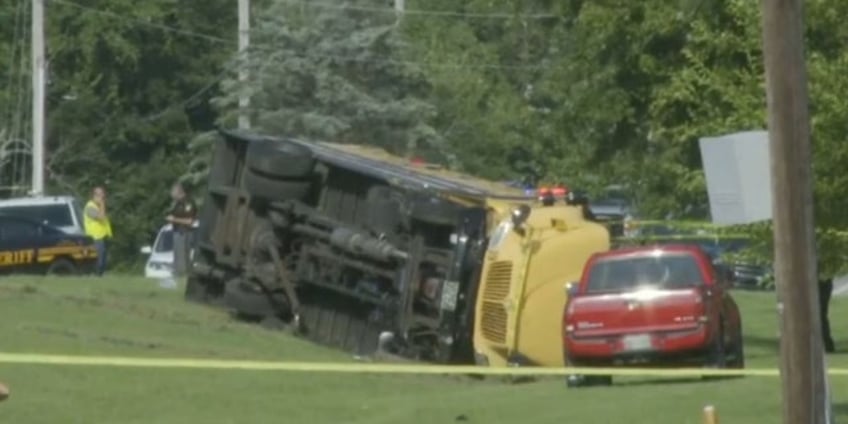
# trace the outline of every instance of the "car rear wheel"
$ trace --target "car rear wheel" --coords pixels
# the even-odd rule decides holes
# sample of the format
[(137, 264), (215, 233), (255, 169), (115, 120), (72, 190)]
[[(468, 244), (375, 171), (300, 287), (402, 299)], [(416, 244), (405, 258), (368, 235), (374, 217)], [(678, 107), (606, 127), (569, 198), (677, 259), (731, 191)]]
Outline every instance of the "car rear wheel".
[(728, 362), (728, 367), (735, 369), (745, 369), (744, 344), (744, 339), (743, 334), (741, 328), (739, 328), (736, 334), (737, 334), (736, 338), (733, 344), (731, 351), (731, 358)]
[(572, 388), (599, 386), (611, 386), (613, 382), (612, 376), (604, 375), (568, 375), (566, 381), (567, 387)]
[(51, 263), (47, 270), (47, 275), (62, 276), (72, 275), (76, 274), (77, 269), (74, 263), (67, 259), (57, 259)]
[[(586, 375), (575, 374), (567, 376), (566, 381), (567, 387), (574, 388), (596, 386), (611, 386), (613, 381), (612, 376), (606, 375)], [(575, 363), (569, 359), (566, 359), (566, 367), (578, 367), (581, 365)]]
[[(723, 321), (714, 340), (708, 349), (707, 358), (705, 365), (706, 368), (715, 369), (723, 369), (727, 367), (727, 358), (728, 354), (725, 342), (725, 334)], [(709, 380), (716, 379), (715, 376), (704, 375), (702, 379)]]

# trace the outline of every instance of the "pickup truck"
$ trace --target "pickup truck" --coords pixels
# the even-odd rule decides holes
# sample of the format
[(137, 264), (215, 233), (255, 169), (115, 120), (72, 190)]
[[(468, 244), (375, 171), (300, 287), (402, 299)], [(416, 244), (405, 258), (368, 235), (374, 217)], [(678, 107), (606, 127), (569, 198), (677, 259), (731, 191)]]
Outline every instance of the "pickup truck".
[[(595, 254), (588, 260), (580, 282), (568, 284), (569, 298), (564, 311), (563, 326), (565, 361), (567, 366), (687, 365), (744, 368), (744, 360), (741, 318), (737, 305), (730, 294), (731, 275), (726, 268), (713, 264), (708, 255), (697, 246), (665, 244), (621, 249)], [(612, 384), (609, 376), (591, 377), (571, 376), (568, 381), (571, 386), (586, 384)]]

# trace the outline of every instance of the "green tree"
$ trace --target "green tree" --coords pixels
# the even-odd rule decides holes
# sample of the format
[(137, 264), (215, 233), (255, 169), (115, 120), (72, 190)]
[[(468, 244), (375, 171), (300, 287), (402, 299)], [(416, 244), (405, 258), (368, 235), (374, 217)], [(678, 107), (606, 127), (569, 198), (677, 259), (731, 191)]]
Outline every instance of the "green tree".
[[(110, 193), (110, 207), (116, 230), (113, 257), (121, 266), (138, 260), (137, 250), (163, 222), (168, 186), (180, 176), (182, 165), (188, 158), (188, 144), (193, 132), (183, 108), (206, 93), (221, 72), (221, 65), (234, 51), (235, 7), (227, 0), (188, 0), (184, 1), (154, 0), (140, 3), (126, 0), (92, 0), (81, 2), (55, 0), (48, 3), (46, 29), (49, 62), (47, 156), (47, 180), (49, 193), (72, 193), (85, 198), (94, 185), (106, 185)], [(2, 37), (0, 52), (9, 52), (11, 41), (26, 52), (28, 48), (28, 35), (22, 38)], [(5, 23), (14, 15), (11, 11), (22, 2), (3, 2), (0, 6), (0, 19)], [(8, 99), (9, 91), (0, 86), (0, 99)], [(15, 25), (0, 25), (4, 33), (12, 30)], [(0, 128), (9, 127), (1, 120)]]
[(238, 96), (245, 91), (251, 94), (250, 113), (257, 128), (263, 132), (336, 142), (372, 144), (402, 155), (422, 154), (438, 156), (441, 152), (442, 137), (431, 125), (436, 108), (427, 101), (429, 86), (422, 69), (414, 63), (404, 61), (398, 53), (406, 46), (397, 28), (398, 18), (393, 14), (355, 8), (385, 6), (385, 2), (369, 1), (344, 2), (332, 7), (312, 7), (283, 0), (275, 1), (258, 11), (250, 49), (242, 64), (249, 70), (250, 78), (245, 85), (233, 80), (227, 80), (225, 94), (218, 103), (222, 110), (222, 123), (229, 126), (235, 124)]

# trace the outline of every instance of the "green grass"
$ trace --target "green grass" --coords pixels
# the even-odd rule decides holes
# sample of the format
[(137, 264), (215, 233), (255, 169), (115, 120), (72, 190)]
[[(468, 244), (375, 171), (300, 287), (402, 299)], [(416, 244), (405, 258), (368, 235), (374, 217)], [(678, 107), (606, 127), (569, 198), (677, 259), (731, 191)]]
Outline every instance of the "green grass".
[[(0, 379), (12, 388), (12, 398), (0, 404), (0, 423), (450, 423), (626, 423), (630, 424), (701, 423), (699, 412), (705, 404), (716, 404), (722, 423), (778, 423), (780, 410), (779, 380), (775, 378), (748, 378), (705, 382), (685, 379), (621, 379), (611, 388), (566, 389), (562, 379), (544, 379), (533, 383), (510, 384), (494, 378), (479, 382), (458, 377), (361, 375), (212, 370), (109, 368), (76, 366), (0, 364)], [(277, 332), (233, 322), (222, 312), (182, 302), (181, 292), (161, 289), (153, 281), (114, 278), (105, 280), (43, 279), (8, 279), (0, 283), (0, 351), (57, 354), (124, 355), (151, 357), (191, 357), (275, 360), (350, 361), (350, 357)], [(750, 367), (774, 367), (777, 361), (776, 320), (773, 295), (742, 293), (735, 295), (744, 315), (747, 360)], [(848, 420), (848, 378), (832, 377), (833, 395), (837, 420)], [(848, 301), (837, 298), (832, 306), (835, 335), (848, 334)], [(848, 355), (836, 354), (829, 359), (831, 366), (848, 367)], [(848, 346), (847, 338), (839, 345)]]

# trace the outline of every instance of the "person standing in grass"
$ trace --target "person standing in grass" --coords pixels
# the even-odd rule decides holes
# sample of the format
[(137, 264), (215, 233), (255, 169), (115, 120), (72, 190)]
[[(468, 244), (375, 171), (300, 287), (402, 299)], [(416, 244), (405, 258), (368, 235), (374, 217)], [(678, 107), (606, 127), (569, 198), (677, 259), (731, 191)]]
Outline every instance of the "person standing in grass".
[(824, 344), (824, 348), (827, 353), (831, 353), (835, 352), (835, 344), (832, 337), (829, 319), (829, 304), (832, 296), (833, 288), (833, 277), (820, 277), (818, 283), (819, 302), (821, 321), (821, 328)]
[(190, 197), (182, 183), (178, 182), (171, 187), (171, 196), (173, 204), (169, 214), (165, 220), (173, 225), (174, 254), (174, 273), (176, 277), (183, 277), (188, 273), (190, 256), (191, 242), (191, 237), (197, 213), (197, 209), (195, 204)]
[(97, 187), (93, 190), (91, 199), (87, 202), (84, 212), (84, 224), (86, 234), (93, 239), (97, 255), (95, 274), (101, 277), (105, 272), (107, 264), (107, 243), (112, 237), (112, 229), (106, 207), (106, 193), (104, 187)]

